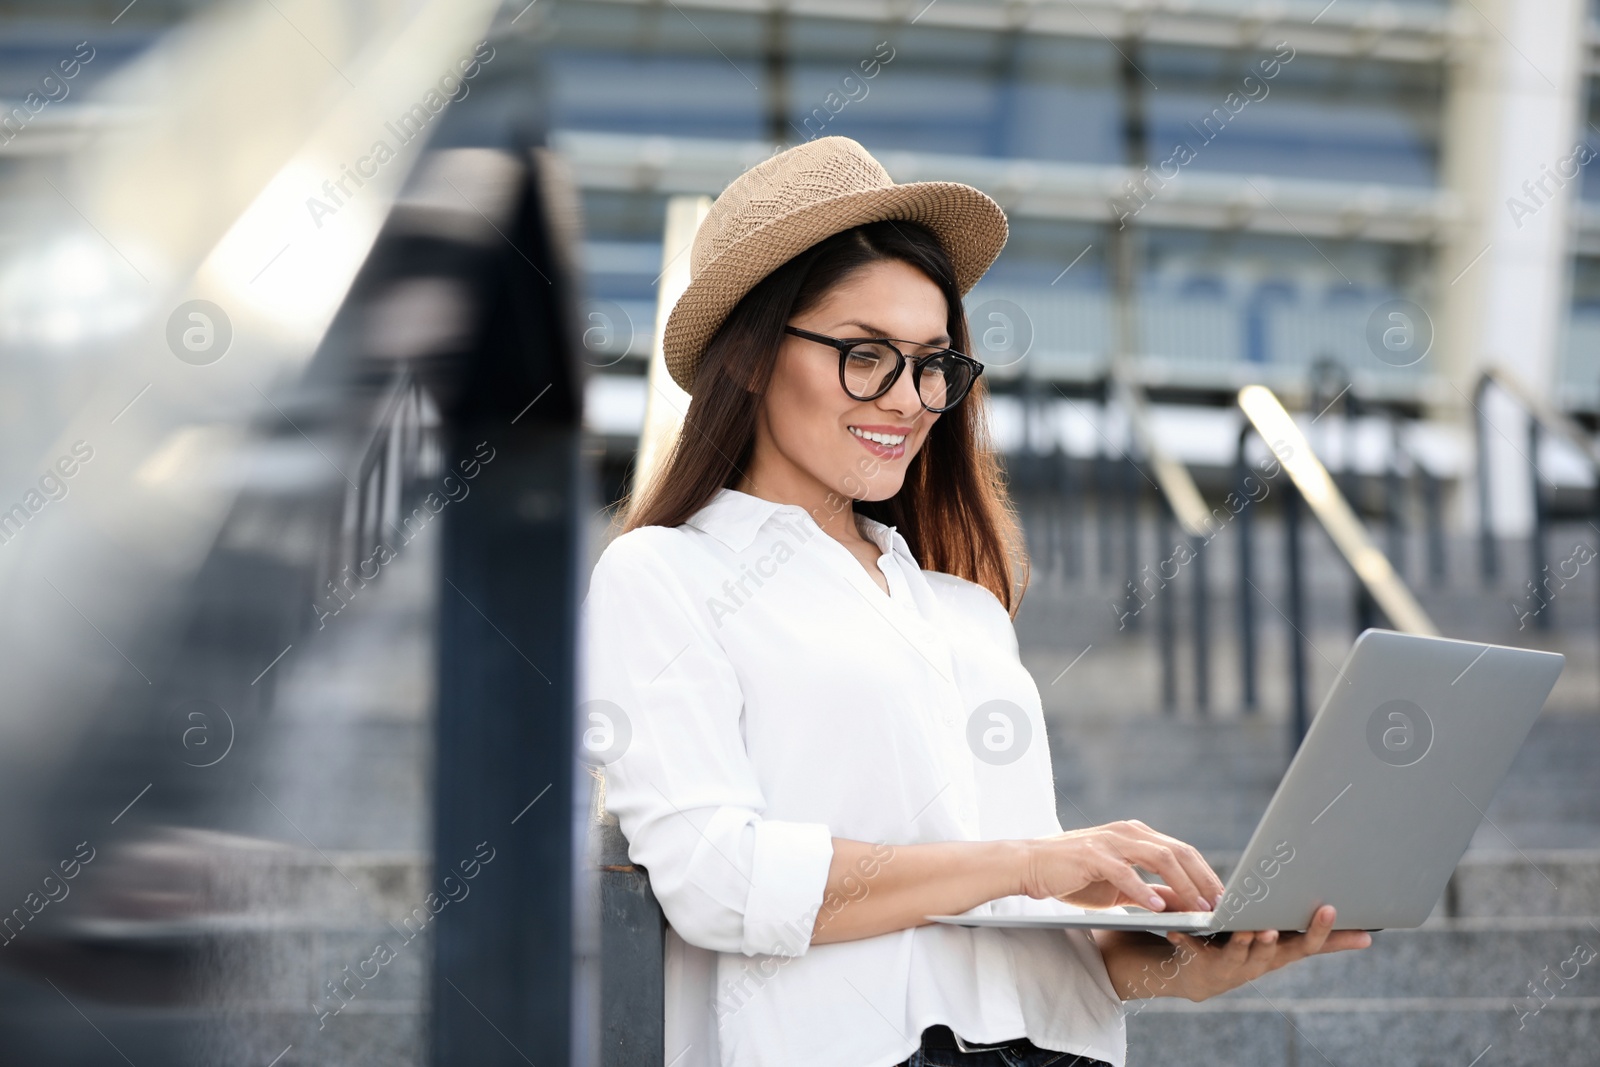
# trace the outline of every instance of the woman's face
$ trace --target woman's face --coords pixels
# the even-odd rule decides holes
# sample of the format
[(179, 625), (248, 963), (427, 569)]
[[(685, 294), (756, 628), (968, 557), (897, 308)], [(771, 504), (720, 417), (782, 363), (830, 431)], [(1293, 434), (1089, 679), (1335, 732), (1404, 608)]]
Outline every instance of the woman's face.
[[(780, 348), (770, 388), (762, 407), (763, 430), (756, 446), (754, 481), (790, 499), (808, 499), (819, 495), (816, 485), (847, 498), (876, 501), (892, 497), (901, 489), (907, 468), (939, 416), (926, 410), (918, 400), (909, 363), (888, 392), (871, 401), (856, 401), (840, 385), (838, 350), (801, 337), (787, 334)], [(902, 261), (875, 261), (847, 276), (808, 311), (791, 319), (790, 325), (837, 338), (888, 337), (942, 347), (952, 343), (947, 331), (948, 307), (943, 293), (924, 273)], [(900, 345), (902, 352), (916, 359), (932, 349)], [(858, 430), (884, 438), (887, 444), (863, 439)]]

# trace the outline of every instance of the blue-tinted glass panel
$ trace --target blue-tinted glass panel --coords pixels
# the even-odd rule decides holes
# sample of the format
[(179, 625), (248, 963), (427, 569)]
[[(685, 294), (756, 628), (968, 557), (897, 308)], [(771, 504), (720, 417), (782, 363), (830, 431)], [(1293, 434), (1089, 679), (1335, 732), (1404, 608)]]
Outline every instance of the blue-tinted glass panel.
[(547, 16), (556, 34), (544, 51), (551, 119), (555, 127), (605, 132), (763, 140), (769, 137), (768, 19), (754, 15), (669, 6), (637, 6), (629, 4), (558, 3)]
[(850, 135), (875, 149), (897, 149), (992, 157), (1018, 157), (1081, 162), (1115, 162), (1121, 158), (1115, 52), (1103, 42), (943, 29), (885, 30), (803, 20), (794, 24), (790, 37), (795, 49), (786, 86), (791, 138), (798, 141), (822, 134)]
[(1109, 287), (1108, 258), (1110, 250), (1109, 230), (1103, 226), (1086, 222), (1013, 217), (1006, 247), (985, 277), (985, 282), (1008, 285), (1048, 287), (1060, 291), (1071, 289), (1105, 289)]
[[(1586, 124), (1574, 142), (1586, 145), (1596, 156), (1600, 156), (1600, 82), (1592, 77), (1588, 79), (1584, 103)], [(1595, 165), (1595, 161), (1592, 157), (1590, 163), (1584, 166), (1579, 194), (1582, 200), (1600, 200), (1600, 166)], [(1600, 6), (1600, 0), (1594, 0), (1595, 4)]]
[(1338, 61), (1272, 46), (1240, 53), (1158, 47), (1142, 49), (1136, 62), (1158, 89), (1143, 93), (1147, 122), (1147, 151), (1153, 163), (1171, 158), (1184, 170), (1256, 173), (1331, 180), (1431, 186), (1436, 180), (1442, 90), (1438, 72), (1416, 66)]
[(1594, 411), (1600, 408), (1600, 257), (1578, 255), (1573, 261), (1571, 302), (1562, 351), (1559, 355), (1558, 401), (1564, 408)]
[(792, 73), (790, 99), (795, 102), (790, 135), (794, 141), (805, 140), (817, 134), (841, 134), (861, 141), (874, 151), (896, 149), (968, 155), (989, 155), (989, 126), (994, 110), (998, 87), (975, 71), (938, 71), (908, 65), (888, 68), (872, 83), (870, 95), (830, 115), (826, 105), (838, 82), (832, 67), (797, 67)]
[(553, 50), (549, 56), (551, 118), (556, 127), (595, 131), (738, 139), (759, 139), (766, 135), (764, 94), (758, 89), (762, 78), (760, 64), (745, 62), (742, 67), (716, 54), (680, 56), (582, 50)]

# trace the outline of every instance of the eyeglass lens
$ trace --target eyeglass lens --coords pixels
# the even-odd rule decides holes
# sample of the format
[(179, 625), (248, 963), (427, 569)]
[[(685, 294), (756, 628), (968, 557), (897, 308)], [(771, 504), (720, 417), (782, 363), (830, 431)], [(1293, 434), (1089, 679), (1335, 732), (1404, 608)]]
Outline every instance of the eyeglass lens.
[[(882, 343), (867, 343), (851, 347), (844, 361), (844, 375), (847, 391), (857, 399), (872, 399), (882, 390), (885, 381), (897, 366), (899, 358), (894, 349)], [(923, 361), (919, 392), (922, 403), (931, 409), (937, 410), (959, 401), (971, 385), (972, 375), (969, 368), (960, 360), (944, 356), (934, 356)]]

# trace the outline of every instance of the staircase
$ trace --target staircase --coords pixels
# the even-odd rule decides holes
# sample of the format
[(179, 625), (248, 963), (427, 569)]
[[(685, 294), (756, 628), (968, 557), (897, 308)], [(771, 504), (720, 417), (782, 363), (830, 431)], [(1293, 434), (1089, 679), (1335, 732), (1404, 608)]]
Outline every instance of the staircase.
[(1378, 932), (1369, 948), (1309, 961), (1275, 972), (1248, 986), (1201, 1003), (1165, 998), (1130, 1005), (1128, 1067), (1180, 1062), (1197, 1067), (1399, 1064), (1504, 1066), (1596, 1063), (1600, 1020), (1600, 849), (1571, 849), (1498, 853), (1472, 851), (1458, 868), (1444, 899), (1422, 928)]
[[(1414, 579), (1413, 588), (1447, 635), (1553, 649), (1568, 655), (1568, 665), (1431, 918), (1419, 929), (1380, 931), (1366, 950), (1307, 961), (1202, 1004), (1164, 997), (1129, 1004), (1128, 1067), (1167, 1064), (1272, 1067), (1391, 1065), (1466, 1067), (1600, 1063), (1600, 672), (1596, 672), (1596, 578), (1586, 571), (1550, 602), (1558, 624), (1550, 630), (1522, 629), (1508, 605), (1522, 585), (1525, 546), (1503, 550), (1503, 581), (1487, 593), (1477, 585), (1475, 544), (1463, 539), (1450, 544), (1451, 573), (1441, 588)], [(1203, 717), (1193, 702), (1193, 574), (1183, 573), (1140, 613), (1139, 631), (1122, 630), (1108, 602), (1117, 597), (1122, 575), (1100, 577), (1092, 516), (1082, 518), (1081, 565), (1075, 577), (1042, 558), (1016, 621), (1023, 658), (1043, 694), (1057, 787), (1058, 814), (1067, 829), (1134, 817), (1197, 846), (1225, 878), (1288, 765), (1286, 622), (1273, 610), (1282, 590), (1282, 531), (1271, 515), (1256, 528), (1260, 702), (1254, 715), (1240, 709), (1236, 631), (1236, 547), (1226, 530), (1210, 547), (1210, 709)], [(1308, 576), (1309, 704), (1313, 714), (1354, 638), (1352, 580), (1318, 529), (1303, 530)], [(1174, 610), (1179, 654), (1179, 705), (1172, 716), (1160, 712), (1159, 615)], [(1555, 547), (1596, 533), (1580, 523), (1551, 537)]]

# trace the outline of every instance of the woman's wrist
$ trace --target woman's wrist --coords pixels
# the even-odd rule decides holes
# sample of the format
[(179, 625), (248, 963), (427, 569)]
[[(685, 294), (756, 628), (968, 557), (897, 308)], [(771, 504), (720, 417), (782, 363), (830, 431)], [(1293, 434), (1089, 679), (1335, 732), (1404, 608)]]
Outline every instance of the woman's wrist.
[(1034, 841), (1027, 839), (1014, 839), (1002, 843), (1008, 846), (1004, 859), (1009, 887), (1009, 895), (1017, 895), (1034, 896), (1034, 882), (1032, 871), (1035, 848)]
[(1185, 988), (1185, 959), (1178, 949), (1164, 938), (1145, 932), (1110, 930), (1095, 930), (1092, 935), (1101, 952), (1112, 986), (1122, 1001), (1160, 997), (1190, 997)]
[(975, 906), (1005, 897), (1025, 894), (1030, 851), (1028, 841), (1019, 839), (987, 840), (949, 843), (962, 851), (962, 866), (968, 874), (963, 880), (977, 898), (968, 906)]

